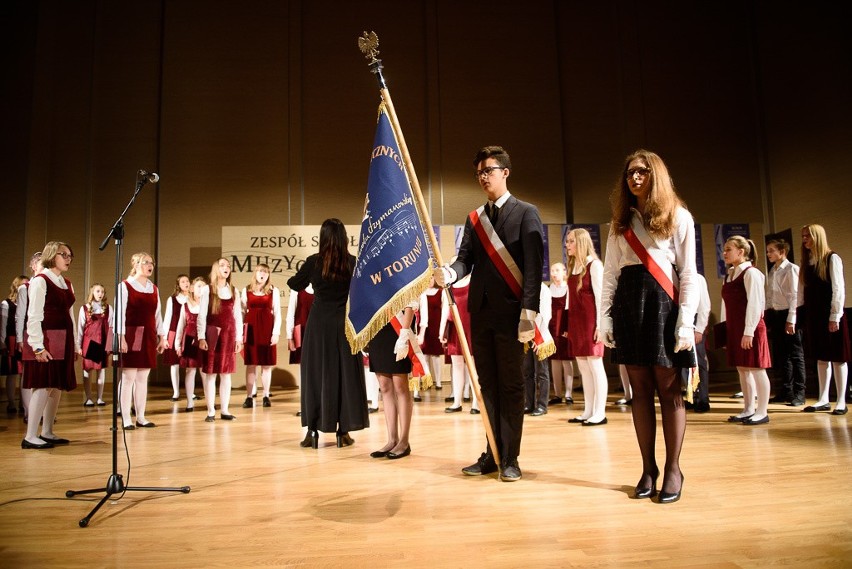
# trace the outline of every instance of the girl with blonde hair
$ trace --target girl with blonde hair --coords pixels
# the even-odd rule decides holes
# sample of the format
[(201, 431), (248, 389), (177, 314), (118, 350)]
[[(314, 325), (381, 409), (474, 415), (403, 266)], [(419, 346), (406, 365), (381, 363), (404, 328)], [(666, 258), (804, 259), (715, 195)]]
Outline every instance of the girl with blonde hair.
[(270, 395), (272, 368), (277, 364), (277, 349), (282, 321), (281, 310), (280, 290), (270, 282), (270, 267), (266, 264), (257, 264), (249, 286), (243, 289), (241, 296), (242, 303), (245, 308), (245, 321), (247, 325), (247, 335), (245, 339), (244, 358), (246, 366), (246, 386), (247, 396), (243, 405), (244, 408), (253, 408), (253, 401), (251, 395), (256, 383), (259, 367), (263, 392), (262, 407), (271, 407)]
[[(187, 302), (190, 288), (190, 280), (188, 275), (180, 274), (176, 277), (174, 290), (166, 303), (165, 312), (162, 325), (161, 335), (166, 338), (166, 345), (162, 355), (163, 363), (169, 368), (171, 383), (173, 391), (171, 401), (176, 403), (179, 398), (179, 379), (180, 359), (175, 349), (177, 325), (183, 305)], [(192, 397), (192, 393), (187, 393), (187, 397)]]
[[(185, 369), (185, 389), (187, 396), (187, 405), (184, 412), (193, 412), (195, 397), (194, 393), (196, 373), (203, 367), (203, 352), (198, 350), (197, 329), (197, 321), (200, 310), (200, 299), (207, 289), (207, 281), (202, 277), (196, 277), (192, 282), (188, 292), (188, 298), (180, 310), (178, 323), (175, 338), (175, 350), (180, 359), (179, 365)], [(202, 372), (202, 382), (204, 377)]]
[(804, 309), (805, 355), (817, 361), (819, 388), (819, 399), (815, 405), (805, 407), (804, 412), (830, 411), (829, 392), (831, 376), (833, 371), (837, 393), (837, 402), (832, 414), (843, 415), (847, 413), (846, 396), (848, 367), (846, 363), (852, 359), (852, 351), (847, 320), (844, 314), (845, 288), (842, 259), (829, 246), (824, 228), (816, 223), (802, 227), (802, 261), (800, 273), (799, 307)]
[[(78, 355), (82, 357), (83, 379), (85, 395), (84, 407), (105, 406), (103, 398), (105, 379), (105, 370), (108, 364), (108, 355), (112, 350), (113, 317), (111, 308), (108, 304), (105, 289), (100, 283), (95, 283), (90, 288), (88, 297), (84, 306), (80, 309), (78, 318), (76, 347)], [(91, 374), (97, 374), (97, 396), (93, 400)]]

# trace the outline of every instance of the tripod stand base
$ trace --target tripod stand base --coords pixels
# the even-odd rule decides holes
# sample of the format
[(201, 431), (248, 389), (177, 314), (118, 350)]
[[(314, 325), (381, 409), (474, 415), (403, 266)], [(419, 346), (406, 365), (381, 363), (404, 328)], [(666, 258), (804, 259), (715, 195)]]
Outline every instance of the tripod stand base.
[(95, 514), (112, 495), (122, 493), (128, 491), (147, 491), (180, 492), (186, 494), (192, 490), (189, 486), (177, 487), (125, 487), (121, 474), (112, 474), (109, 478), (105, 488), (100, 488), (75, 491), (71, 490), (66, 491), (66, 497), (70, 498), (77, 495), (94, 493), (105, 492), (104, 496), (90, 512), (88, 515), (79, 521), (79, 527), (87, 527), (91, 519)]

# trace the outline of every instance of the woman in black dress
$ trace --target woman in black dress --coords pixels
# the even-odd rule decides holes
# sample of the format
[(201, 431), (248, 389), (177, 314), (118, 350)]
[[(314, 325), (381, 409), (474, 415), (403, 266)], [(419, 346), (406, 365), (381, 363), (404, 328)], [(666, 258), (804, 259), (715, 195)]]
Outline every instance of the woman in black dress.
[(347, 250), (348, 239), (342, 221), (328, 218), (322, 225), (320, 232), (319, 253), (308, 257), (296, 274), (288, 280), (288, 286), (297, 292), (312, 284), (315, 295), (302, 341), (301, 378), (301, 413), (302, 425), (309, 428), (301, 447), (318, 448), (318, 431), (337, 433), (337, 447), (349, 446), (354, 442), (348, 433), (369, 427), (364, 373), (361, 354), (352, 354), (345, 333), (345, 310), (355, 259)]

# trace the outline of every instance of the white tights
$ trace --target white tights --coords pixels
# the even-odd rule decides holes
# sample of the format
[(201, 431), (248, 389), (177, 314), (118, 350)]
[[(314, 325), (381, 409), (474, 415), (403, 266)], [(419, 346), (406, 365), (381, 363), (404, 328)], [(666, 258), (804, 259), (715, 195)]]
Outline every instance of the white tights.
[(29, 403), (29, 415), (30, 419), (27, 424), (27, 432), (25, 438), (28, 442), (35, 444), (42, 444), (45, 442), (38, 438), (39, 423), (41, 418), (42, 428), (42, 435), (53, 438), (57, 438), (53, 431), (53, 426), (61, 396), (61, 390), (52, 388), (40, 388), (31, 390), (31, 395)]
[(555, 395), (559, 397), (572, 397), (574, 380), (572, 360), (557, 360), (551, 359), (551, 373), (554, 387)]
[(231, 374), (220, 374), (212, 373), (210, 374), (202, 374), (204, 385), (204, 391), (207, 407), (207, 416), (215, 416), (215, 408), (216, 382), (217, 374), (220, 379), (220, 386), (219, 390), (221, 415), (230, 415), (229, 410), (229, 404), (231, 396), (231, 385), (232, 381)]
[(194, 408), (194, 401), (195, 397), (194, 395), (196, 372), (197, 374), (197, 368), (186, 368), (184, 381), (185, 385), (185, 390), (187, 398), (187, 408)]
[(442, 386), (442, 379), (443, 363), (444, 355), (426, 355), (427, 363), (435, 385), (440, 389)]
[[(770, 387), (768, 376), (765, 369), (740, 367), (738, 365), (737, 369), (741, 388), (743, 395), (743, 411), (736, 416), (741, 418), (746, 417), (750, 417), (754, 420), (761, 419), (767, 415), (767, 410)], [(757, 396), (757, 406), (755, 406), (755, 399)]]
[[(99, 370), (93, 370), (88, 372), (84, 371), (83, 376), (84, 389), (86, 401), (99, 402), (103, 401), (104, 386), (105, 378), (105, 372), (104, 368)], [(97, 378), (96, 382), (97, 388), (97, 400), (92, 399), (91, 378), (92, 373), (97, 373)]]
[(132, 425), (131, 409), (131, 402), (135, 408), (136, 414), (136, 422), (143, 424), (149, 423), (145, 417), (145, 413), (147, 401), (148, 379), (150, 368), (123, 368), (122, 373), (121, 382), (119, 387), (121, 411), (124, 426), (128, 426)]
[(579, 357), (576, 359), (581, 376), (584, 394), (584, 411), (579, 418), (591, 422), (601, 422), (605, 417), (605, 407), (607, 398), (608, 382), (603, 362), (601, 357)]
[(472, 399), (472, 409), (478, 409), (479, 407), (475, 392), (470, 385), (471, 381), (468, 369), (465, 363), (463, 355), (451, 355), (451, 369), (453, 392), (453, 408), (458, 407), (462, 404), (463, 398), (463, 392), (467, 390), (470, 394)]
[(819, 399), (816, 406), (825, 405), (829, 403), (829, 395), (830, 381), (833, 371), (837, 393), (837, 398), (836, 409), (841, 410), (846, 408), (846, 393), (848, 366), (846, 362), (832, 362), (817, 360), (817, 367), (819, 386)]
[(246, 367), (246, 381), (247, 393), (256, 394), (257, 390), (256, 382), (257, 374), (257, 369), (261, 368), (261, 384), (263, 388), (263, 396), (268, 398), (270, 394), (272, 366), (265, 366), (251, 365)]

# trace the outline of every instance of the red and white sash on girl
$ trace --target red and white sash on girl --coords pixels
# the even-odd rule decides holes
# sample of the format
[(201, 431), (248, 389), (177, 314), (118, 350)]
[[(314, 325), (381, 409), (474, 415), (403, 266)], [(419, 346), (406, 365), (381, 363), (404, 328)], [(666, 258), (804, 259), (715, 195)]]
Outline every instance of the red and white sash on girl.
[[(520, 300), (523, 295), (523, 275), (497, 234), (487, 215), (483, 215), (485, 209), (484, 205), (469, 214), (472, 226), (492, 262), (514, 295)], [(547, 327), (541, 327), (535, 322), (535, 336), (533, 342), (536, 347), (536, 354), (539, 360), (543, 360), (555, 353), (556, 349), (555, 343)]]
[[(408, 335), (409, 341), (408, 357), (412, 363), (411, 377), (409, 381), (409, 389), (412, 390), (416, 389), (425, 390), (432, 386), (432, 379), (426, 359), (417, 341), (417, 337), (413, 332)], [(395, 314), (390, 322), (398, 337), (403, 325)]]

